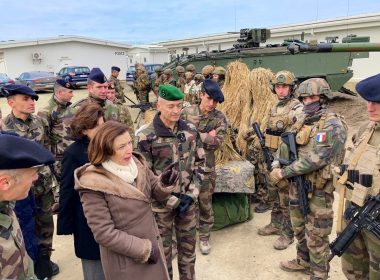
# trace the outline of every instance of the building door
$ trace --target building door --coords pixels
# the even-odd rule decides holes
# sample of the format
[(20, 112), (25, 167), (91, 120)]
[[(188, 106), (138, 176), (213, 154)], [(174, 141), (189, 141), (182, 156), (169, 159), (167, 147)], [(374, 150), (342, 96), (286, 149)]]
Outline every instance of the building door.
[(5, 73), (7, 72), (6, 65), (4, 57), (4, 53), (2, 52), (0, 52), (0, 73)]

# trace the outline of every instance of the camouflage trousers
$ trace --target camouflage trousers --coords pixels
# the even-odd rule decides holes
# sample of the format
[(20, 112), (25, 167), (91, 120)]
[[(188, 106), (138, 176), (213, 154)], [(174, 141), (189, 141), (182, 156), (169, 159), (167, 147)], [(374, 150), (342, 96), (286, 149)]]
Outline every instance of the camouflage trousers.
[(289, 202), (289, 187), (284, 187), (280, 188), (276, 186), (268, 185), (269, 187), (268, 189), (271, 197), (273, 198), (271, 216), (271, 224), (275, 227), (281, 229), (281, 234), (291, 239), (294, 237), (294, 232), (292, 226), (290, 217)]
[(268, 185), (267, 181), (266, 176), (264, 173), (260, 172), (257, 163), (255, 166), (255, 195), (258, 200), (262, 203), (267, 203), (272, 199), (273, 201), (273, 198), (270, 198), (269, 195)]
[(306, 221), (299, 207), (297, 188), (292, 182), (290, 185), (289, 197), (290, 213), (291, 221), (295, 236), (298, 242), (297, 247), (297, 258), (302, 263), (310, 263), (310, 269), (311, 273), (314, 277), (318, 277), (322, 279), (327, 279), (329, 270), (329, 265), (325, 258), (329, 253), (329, 236), (332, 230), (333, 220), (333, 210), (332, 208), (334, 199), (333, 194), (325, 192), (323, 189), (318, 190), (314, 188), (310, 199), (308, 199), (309, 203), (310, 211), (307, 216)]
[[(380, 240), (378, 239), (371, 233), (364, 229), (353, 242), (350, 246), (342, 256), (342, 268), (343, 272), (348, 280), (365, 279), (373, 280), (380, 279)], [(345, 220), (342, 222), (345, 226), (349, 223)]]
[(59, 201), (59, 191), (60, 189), (59, 182), (61, 174), (62, 165), (61, 161), (57, 160), (54, 164), (53, 167), (55, 172), (56, 173), (52, 175), (55, 176), (51, 179), (53, 180), (52, 189), (54, 200), (54, 202), (58, 203)]
[(172, 256), (172, 244), (173, 242), (172, 238), (173, 228), (174, 226), (177, 240), (179, 280), (191, 280), (195, 279), (195, 265), (196, 257), (195, 253), (196, 243), (196, 207), (193, 203), (184, 214), (178, 215), (175, 210), (168, 212), (155, 212), (155, 216), (162, 240), (169, 274), (171, 279), (173, 279)]
[(216, 172), (205, 173), (205, 178), (202, 182), (198, 198), (199, 216), (199, 240), (209, 239), (211, 230), (213, 226), (214, 222), (214, 215), (212, 205), (212, 196), (214, 192), (216, 180)]
[(145, 91), (139, 91), (138, 94), (138, 99), (140, 103), (145, 103), (149, 102), (149, 92)]

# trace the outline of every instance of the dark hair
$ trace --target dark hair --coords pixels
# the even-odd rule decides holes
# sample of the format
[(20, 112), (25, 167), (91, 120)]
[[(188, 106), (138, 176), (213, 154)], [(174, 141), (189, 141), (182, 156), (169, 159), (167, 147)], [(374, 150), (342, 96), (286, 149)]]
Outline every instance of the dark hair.
[(126, 125), (116, 121), (108, 121), (100, 127), (96, 132), (94, 137), (91, 141), (88, 150), (88, 154), (90, 163), (97, 166), (109, 159), (114, 153), (113, 145), (116, 138), (121, 135), (128, 131), (128, 127)]
[(81, 106), (75, 114), (72, 120), (70, 125), (71, 131), (71, 135), (73, 139), (78, 140), (83, 138), (86, 136), (82, 133), (88, 129), (92, 129), (96, 127), (98, 123), (99, 118), (104, 116), (104, 112), (100, 105), (96, 103), (92, 102)]

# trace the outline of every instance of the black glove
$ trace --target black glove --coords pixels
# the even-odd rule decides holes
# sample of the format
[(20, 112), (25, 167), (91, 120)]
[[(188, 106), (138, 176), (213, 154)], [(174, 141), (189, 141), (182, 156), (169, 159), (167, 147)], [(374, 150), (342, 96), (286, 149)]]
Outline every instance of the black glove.
[(174, 162), (165, 168), (162, 173), (160, 178), (161, 182), (164, 186), (170, 186), (172, 185), (178, 180), (179, 176), (179, 164), (178, 162)]
[(181, 199), (180, 203), (176, 209), (177, 213), (180, 215), (186, 213), (190, 205), (194, 202), (192, 198), (192, 197), (189, 196), (185, 194), (183, 195), (181, 195), (180, 198)]
[(159, 256), (159, 249), (156, 245), (152, 243), (152, 247), (149, 258), (148, 257), (147, 263), (150, 264), (156, 264), (158, 260)]

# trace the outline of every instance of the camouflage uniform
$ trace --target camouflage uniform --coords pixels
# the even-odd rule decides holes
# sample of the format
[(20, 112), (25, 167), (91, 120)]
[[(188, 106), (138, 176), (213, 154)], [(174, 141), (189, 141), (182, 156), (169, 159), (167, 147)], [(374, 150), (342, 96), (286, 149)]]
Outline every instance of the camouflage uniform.
[(117, 105), (108, 100), (104, 100), (94, 97), (90, 95), (86, 98), (81, 100), (73, 104), (70, 109), (70, 114), (67, 114), (68, 117), (65, 119), (66, 127), (69, 130), (69, 124), (70, 120), (77, 110), (82, 106), (90, 102), (95, 102), (99, 104), (104, 110), (104, 115), (105, 121), (112, 120), (117, 121), (124, 124), (128, 126), (128, 131), (133, 140), (135, 139), (134, 132), (134, 127), (132, 118), (128, 108), (126, 105)]
[[(380, 269), (379, 265), (380, 261), (380, 241), (373, 234), (366, 230), (362, 230), (359, 235), (348, 248), (342, 256), (342, 269), (348, 280), (361, 279), (369, 279), (371, 280), (380, 279)], [(359, 171), (360, 174), (373, 174), (373, 180), (372, 187), (370, 191), (370, 195), (377, 195), (380, 191), (380, 175), (379, 171), (380, 157), (380, 125), (373, 122), (371, 122), (360, 129), (353, 138), (354, 144), (354, 149), (350, 151), (345, 160), (345, 164), (350, 164), (352, 158), (357, 153), (358, 147), (362, 142), (367, 141), (364, 151), (361, 154), (359, 160), (354, 169)], [(346, 200), (351, 201), (353, 196), (353, 191), (348, 189), (346, 192)], [(348, 220), (344, 220), (345, 224), (348, 224)], [(347, 204), (348, 208), (351, 204), (351, 202)]]
[(23, 236), (11, 202), (0, 201), (0, 279), (38, 280), (37, 279), (34, 274), (33, 263), (26, 251)]
[(308, 199), (310, 210), (305, 219), (300, 210), (297, 189), (294, 183), (290, 183), (289, 200), (291, 221), (295, 235), (298, 241), (297, 248), (297, 262), (307, 268), (310, 264), (311, 279), (327, 279), (329, 268), (326, 258), (329, 252), (329, 234), (331, 233), (333, 220), (333, 192), (334, 188), (332, 184), (331, 164), (340, 164), (344, 154), (344, 147), (347, 135), (347, 129), (341, 119), (332, 113), (328, 113), (325, 109), (321, 109), (314, 115), (305, 119), (304, 125), (298, 133), (297, 137), (302, 135), (305, 142), (301, 143), (296, 142), (300, 145), (298, 149), (299, 159), (283, 169), (284, 178), (289, 178), (300, 175), (305, 175), (305, 179), (311, 182), (312, 186), (312, 191)]
[(153, 91), (157, 97), (158, 93), (158, 91), (159, 85), (163, 84), (163, 76), (161, 72), (158, 76), (158, 74), (156, 71), (153, 81), (152, 85)]
[(126, 102), (124, 94), (124, 88), (121, 84), (120, 80), (112, 75), (109, 78), (109, 82), (114, 85), (115, 90), (116, 102), (114, 103), (121, 104)]
[[(266, 145), (272, 154), (276, 157), (277, 148), (279, 144), (280, 138), (279, 134), (288, 131), (298, 131), (302, 125), (304, 119), (303, 106), (299, 100), (294, 98), (288, 98), (290, 99), (280, 100), (271, 111), (269, 117), (265, 137)], [(273, 203), (271, 214), (271, 224), (276, 228), (281, 229), (281, 234), (292, 240), (293, 240), (294, 235), (290, 220), (289, 207), (289, 186), (275, 186), (271, 184), (267, 184), (268, 190), (268, 200)], [(261, 168), (262, 172), (263, 170), (267, 175), (267, 169)]]
[[(57, 176), (57, 180), (59, 183), (61, 171), (61, 162), (65, 149), (73, 142), (67, 134), (67, 132), (64, 128), (63, 120), (68, 112), (68, 107), (72, 104), (69, 102), (65, 102), (65, 103), (58, 101), (54, 95), (49, 101), (47, 106), (38, 112), (38, 116), (44, 119), (48, 122), (49, 126), (48, 134), (51, 152), (55, 155), (56, 162), (54, 165), (55, 176)], [(56, 187), (53, 187), (53, 192), (55, 197), (57, 197), (59, 192), (59, 188), (58, 184), (55, 184)]]
[[(35, 221), (35, 229), (39, 248), (45, 248), (51, 251), (54, 228), (51, 206), (53, 202), (52, 183), (52, 176), (49, 168), (45, 167), (39, 174), (38, 180), (33, 183), (32, 192), (34, 196), (36, 205)], [(49, 125), (47, 121), (39, 116), (31, 115), (24, 121), (15, 117), (12, 112), (5, 118), (3, 130), (7, 131), (11, 131), (24, 138), (32, 140), (40, 144), (50, 150), (50, 145), (48, 137), (48, 133)], [(22, 205), (27, 202), (28, 198), (27, 199), (16, 201), (16, 213), (21, 224), (28, 224), (33, 217), (33, 213), (26, 213), (21, 209), (17, 209), (18, 205)], [(22, 228), (24, 236), (26, 235), (23, 228)]]
[(140, 73), (142, 74), (139, 74), (134, 84), (134, 86), (136, 89), (138, 93), (138, 98), (139, 102), (144, 103), (149, 102), (149, 93), (151, 90), (151, 83), (148, 74), (144, 73)]
[[(138, 133), (138, 148), (145, 157), (153, 172), (157, 175), (161, 174), (163, 169), (173, 162), (179, 162), (180, 170), (180, 176), (177, 182), (177, 194), (185, 194), (193, 198), (194, 202), (198, 199), (200, 183), (203, 179), (205, 168), (205, 155), (199, 135), (196, 129), (193, 125), (182, 120), (178, 121), (173, 131), (167, 128), (160, 119), (160, 113), (157, 113), (153, 121), (145, 128)], [(172, 238), (173, 226), (175, 228), (178, 245), (178, 264), (180, 280), (195, 279), (195, 265), (196, 229), (195, 204), (191, 204), (187, 211), (180, 216), (173, 208), (177, 207), (179, 202), (175, 195), (167, 201), (166, 206), (157, 202), (153, 202), (153, 211), (155, 212), (157, 222), (163, 242), (168, 269), (171, 278), (173, 277), (172, 262)]]
[[(199, 203), (199, 236), (200, 240), (208, 240), (210, 236), (210, 232), (213, 226), (214, 220), (212, 205), (212, 197), (215, 187), (216, 178), (215, 167), (215, 150), (219, 148), (223, 141), (227, 132), (227, 128), (228, 126), (226, 116), (219, 110), (215, 109), (206, 115), (202, 114), (198, 105), (193, 105), (183, 109), (182, 114), (183, 119), (190, 122), (195, 125), (198, 130), (205, 151), (206, 159), (205, 179), (202, 183), (198, 199)], [(212, 137), (207, 133), (212, 130), (216, 130), (216, 136)]]

